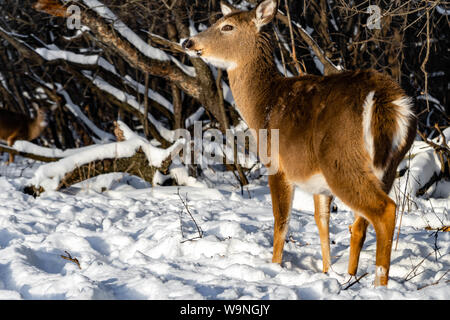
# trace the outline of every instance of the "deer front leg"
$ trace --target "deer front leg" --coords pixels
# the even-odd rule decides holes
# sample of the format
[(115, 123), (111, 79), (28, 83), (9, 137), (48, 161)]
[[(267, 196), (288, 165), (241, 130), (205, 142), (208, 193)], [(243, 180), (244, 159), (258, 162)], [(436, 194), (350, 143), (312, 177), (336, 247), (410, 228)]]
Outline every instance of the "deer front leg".
[(326, 273), (331, 265), (330, 250), (329, 230), (330, 208), (332, 197), (326, 195), (314, 194), (314, 201), (315, 213), (314, 215), (316, 224), (318, 228), (319, 232), (321, 246), (323, 265), (323, 272)]
[(286, 178), (283, 172), (279, 172), (274, 175), (270, 175), (268, 179), (271, 193), (272, 203), (274, 218), (274, 228), (273, 251), (273, 255), (272, 262), (281, 264), (284, 245), (289, 222), (294, 191), (294, 187)]
[(9, 159), (6, 163), (6, 165), (8, 165), (14, 162), (14, 155), (11, 153), (9, 153)]
[[(13, 146), (17, 136), (17, 131), (15, 132), (7, 138), (7, 144), (10, 148), (11, 147)], [(6, 162), (6, 165), (10, 165), (9, 164), (14, 162), (14, 155), (11, 153), (9, 153), (9, 161)]]

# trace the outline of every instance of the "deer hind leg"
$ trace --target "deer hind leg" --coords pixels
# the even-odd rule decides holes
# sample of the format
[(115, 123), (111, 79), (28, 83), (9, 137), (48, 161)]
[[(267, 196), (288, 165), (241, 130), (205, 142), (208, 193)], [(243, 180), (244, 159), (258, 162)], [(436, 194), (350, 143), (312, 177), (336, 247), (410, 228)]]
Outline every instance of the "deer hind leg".
[[(386, 286), (388, 281), (393, 234), (394, 235), (396, 206), (393, 200), (389, 198), (381, 188), (374, 187), (370, 192), (370, 188), (364, 192), (360, 190), (365, 188), (361, 187), (355, 198), (359, 195), (366, 194), (361, 200), (365, 198), (366, 203), (360, 203), (356, 200), (352, 203), (351, 199), (347, 203), (357, 211), (361, 213), (367, 221), (373, 225), (376, 235), (376, 269), (374, 286)], [(352, 227), (351, 246), (350, 250), (349, 273), (354, 274), (358, 265), (359, 255), (364, 239), (367, 222), (365, 222), (359, 216)]]
[(376, 269), (374, 285), (377, 286), (386, 286), (388, 281), (392, 245), (395, 223), (396, 206), (394, 202), (391, 200), (386, 205), (382, 214), (380, 215), (375, 215), (372, 219), (376, 234)]
[(9, 164), (14, 162), (14, 156), (11, 152), (9, 155), (9, 161), (5, 164), (9, 165)]
[(328, 272), (331, 263), (330, 252), (329, 228), (330, 208), (332, 197), (326, 195), (314, 194), (314, 201), (315, 213), (314, 215), (316, 224), (318, 228), (319, 232), (321, 246), (323, 266), (323, 271), (324, 273)]
[(272, 262), (281, 264), (286, 233), (287, 233), (291, 209), (294, 190), (293, 186), (286, 178), (282, 172), (278, 172), (277, 174), (269, 176), (268, 180), (270, 188), (271, 194), (274, 218), (273, 256)]
[[(388, 280), (392, 242), (395, 224), (395, 212), (396, 206), (393, 200), (391, 200), (383, 189), (383, 185), (375, 175), (369, 170), (365, 157), (354, 154), (352, 161), (337, 159), (324, 153), (322, 158), (321, 169), (333, 193), (356, 212), (373, 225), (376, 233), (376, 266), (375, 285), (386, 285)], [(357, 231), (362, 231), (364, 227), (363, 221), (358, 219), (351, 232), (356, 234), (350, 242), (354, 242), (351, 249), (355, 253), (351, 253), (351, 259), (349, 267), (349, 271), (353, 271), (358, 262), (360, 247), (362, 243), (364, 233)]]
[(359, 214), (355, 213), (355, 220), (353, 224), (349, 228), (351, 236), (350, 243), (350, 253), (348, 269), (348, 273), (351, 275), (356, 275), (357, 271), (360, 254), (362, 248), (365, 240), (366, 234), (366, 230), (369, 222)]
[[(374, 286), (386, 286), (388, 281), (388, 277), (390, 265), (392, 242), (395, 225), (395, 218), (396, 206), (393, 200), (389, 198), (383, 190), (380, 188), (373, 188), (372, 193), (365, 193), (366, 203), (349, 202), (349, 205), (354, 207), (358, 211), (373, 225), (376, 235), (376, 268)], [(362, 245), (365, 232), (361, 232), (365, 227), (363, 222), (360, 219), (356, 224), (356, 230), (352, 229), (352, 233), (356, 232), (356, 236), (351, 235), (353, 239), (350, 240), (356, 242), (351, 245), (351, 254), (349, 264), (349, 272), (353, 272), (353, 267), (355, 272), (358, 264), (359, 254)]]

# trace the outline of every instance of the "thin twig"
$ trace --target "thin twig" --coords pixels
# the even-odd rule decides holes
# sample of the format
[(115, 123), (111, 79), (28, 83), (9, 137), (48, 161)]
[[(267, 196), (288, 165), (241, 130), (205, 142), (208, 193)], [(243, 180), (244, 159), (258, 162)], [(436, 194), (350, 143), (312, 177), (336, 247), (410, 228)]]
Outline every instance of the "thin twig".
[(450, 148), (446, 145), (443, 144), (439, 145), (427, 139), (427, 138), (423, 133), (418, 130), (417, 132), (419, 135), (423, 140), (425, 142), (437, 151), (441, 149), (446, 151), (449, 152), (450, 152)]
[(346, 290), (348, 289), (352, 286), (357, 283), (359, 283), (360, 280), (364, 277), (368, 275), (368, 273), (364, 273), (364, 274), (360, 276), (361, 277), (355, 279), (355, 281), (351, 283), (346, 287), (342, 290)]
[[(448, 270), (436, 281), (430, 284), (424, 285), (417, 288), (417, 290), (420, 290), (433, 285), (439, 284), (441, 279), (450, 271), (450, 269)], [(446, 280), (445, 283), (449, 283), (450, 281), (450, 280)]]
[[(423, 258), (421, 262), (420, 262), (415, 266), (413, 268), (406, 276), (404, 282), (405, 280), (405, 282), (410, 280), (416, 276), (418, 275), (415, 272), (418, 268), (433, 252), (430, 252), (427, 256)], [(412, 276), (412, 277), (408, 279), (409, 275), (414, 272), (414, 276)]]
[(407, 193), (407, 188), (410, 175), (410, 169), (411, 155), (411, 151), (409, 151), (408, 164), (408, 168), (406, 174), (408, 175), (406, 176), (405, 189), (403, 195), (401, 212), (399, 222), (397, 234), (395, 249), (395, 251), (397, 250), (400, 232), (401, 227), (402, 223), (402, 218), (405, 211), (405, 205), (406, 207), (405, 200), (407, 198), (406, 191)]
[(282, 60), (283, 69), (285, 78), (287, 75), (287, 71), (285, 61), (284, 55), (282, 49), (282, 48), (278, 34), (278, 30), (275, 30), (274, 32), (277, 42), (280, 51), (280, 55)]
[(430, 47), (430, 26), (429, 28), (430, 22), (429, 24), (430, 16), (428, 8), (426, 11), (426, 35), (427, 39), (426, 44), (426, 54), (420, 68), (422, 71), (424, 75), (424, 81), (425, 79), (424, 87), (426, 98), (427, 109), (428, 113), (430, 111), (429, 107), (428, 86), (428, 74), (426, 70), (426, 65), (429, 59)]
[(296, 67), (298, 74), (303, 74), (303, 71), (302, 71), (297, 59), (296, 54), (294, 38), (292, 24), (289, 11), (288, 2), (289, 1), (285, 0), (285, 5), (286, 13), (288, 21), (288, 25), (290, 34), (292, 50), (292, 59)]
[(187, 204), (182, 198), (179, 192), (180, 188), (177, 188), (177, 194), (186, 210), (189, 215), (197, 228), (198, 236), (181, 241), (181, 243), (192, 240), (198, 239), (203, 237), (203, 232), (202, 230), (197, 223), (189, 209), (188, 205)]

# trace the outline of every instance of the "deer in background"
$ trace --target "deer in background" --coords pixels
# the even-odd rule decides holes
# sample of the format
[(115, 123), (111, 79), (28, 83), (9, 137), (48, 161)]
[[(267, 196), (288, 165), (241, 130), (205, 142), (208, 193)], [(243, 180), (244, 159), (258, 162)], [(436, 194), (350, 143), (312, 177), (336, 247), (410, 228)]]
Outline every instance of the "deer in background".
[(376, 234), (376, 257), (375, 286), (387, 286), (392, 243), (395, 224), (396, 204), (388, 195), (393, 183), (397, 167), (409, 149), (415, 137), (417, 121), (413, 113), (413, 105), (399, 85), (390, 78), (373, 70), (361, 71), (348, 71), (328, 76), (308, 75), (286, 78), (278, 72), (273, 59), (273, 50), (269, 35), (263, 27), (271, 22), (277, 12), (277, 0), (265, 0), (250, 11), (241, 11), (222, 1), (221, 9), (224, 16), (206, 30), (184, 41), (183, 46), (189, 55), (201, 58), (215, 66), (227, 70), (232, 93), (238, 108), (249, 127), (256, 130), (265, 129), (279, 129), (278, 172), (268, 177), (271, 194), (274, 218), (273, 263), (281, 263), (285, 237), (287, 233), (295, 185), (313, 194), (315, 206), (315, 218), (319, 231), (323, 263), (323, 272), (327, 272), (330, 266), (329, 215), (332, 196), (337, 196), (355, 212), (355, 219), (350, 229), (350, 250), (348, 271), (350, 275), (356, 275), (360, 252), (363, 245), (368, 224), (372, 224)]
[[(39, 137), (47, 125), (45, 113), (42, 109), (38, 108), (37, 104), (33, 103), (36, 113), (34, 120), (24, 114), (14, 112), (4, 109), (0, 109), (0, 140), (4, 140), (11, 148), (16, 140), (26, 140), (30, 141)], [(14, 155), (10, 153), (8, 164), (14, 162)]]

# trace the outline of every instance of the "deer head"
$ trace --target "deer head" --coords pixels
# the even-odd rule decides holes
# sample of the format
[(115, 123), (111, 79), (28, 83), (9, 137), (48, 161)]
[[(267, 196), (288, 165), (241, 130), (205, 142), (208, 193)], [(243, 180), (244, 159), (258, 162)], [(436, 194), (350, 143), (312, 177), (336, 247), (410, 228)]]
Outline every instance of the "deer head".
[(257, 5), (252, 11), (239, 11), (226, 2), (220, 2), (221, 10), (224, 16), (206, 30), (184, 41), (182, 45), (188, 54), (195, 57), (200, 57), (205, 61), (219, 68), (225, 69), (229, 71), (246, 62), (255, 54), (258, 44), (258, 40), (261, 28), (271, 22), (276, 15), (278, 2), (275, 0), (266, 0)]

